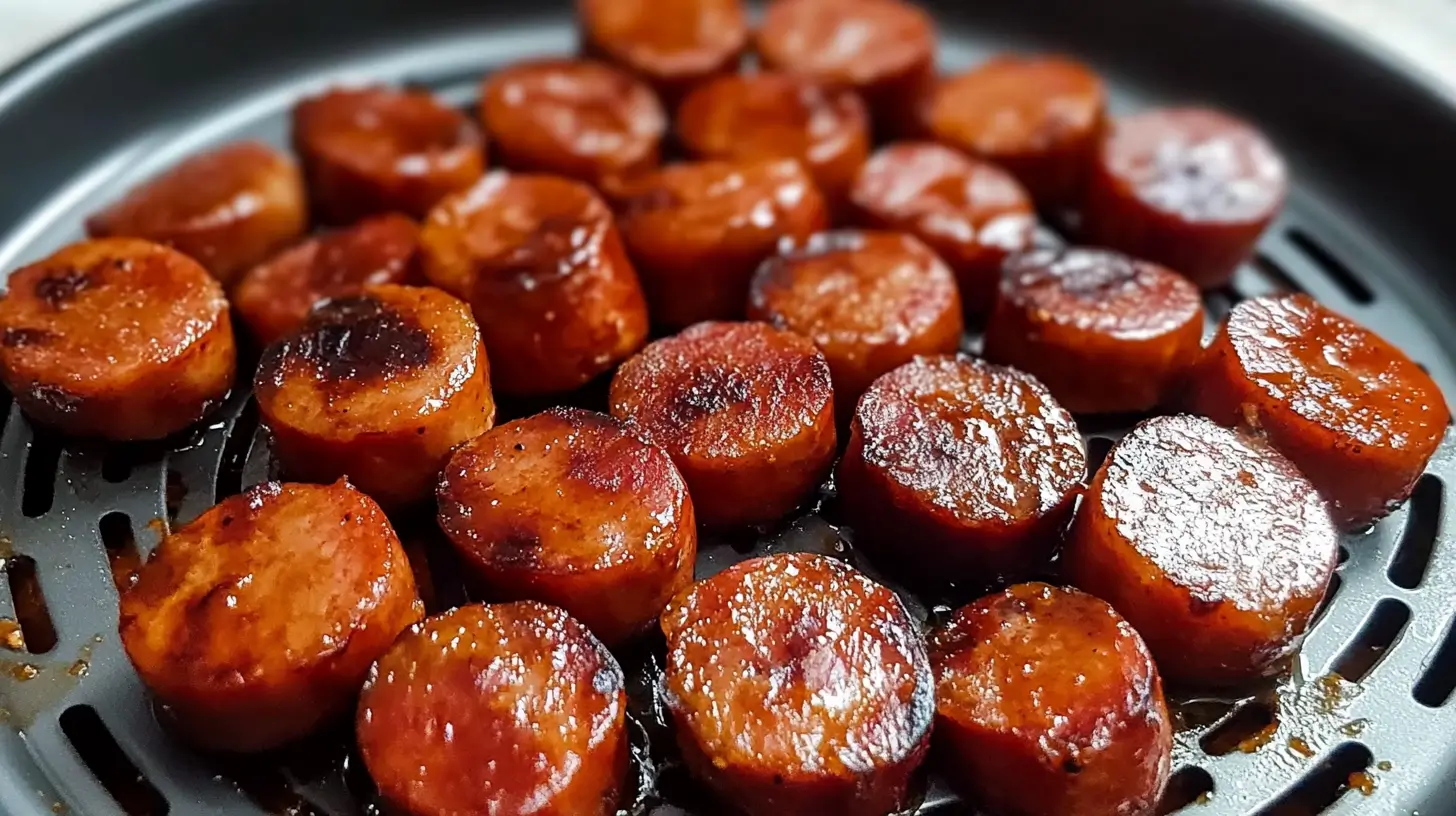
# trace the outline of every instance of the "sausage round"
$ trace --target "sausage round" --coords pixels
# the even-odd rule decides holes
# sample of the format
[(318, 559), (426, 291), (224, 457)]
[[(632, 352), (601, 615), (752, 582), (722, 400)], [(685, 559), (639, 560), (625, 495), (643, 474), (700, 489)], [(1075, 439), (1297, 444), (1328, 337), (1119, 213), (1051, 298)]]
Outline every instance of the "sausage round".
[(834, 558), (798, 552), (748, 560), (687, 589), (671, 602), (661, 621), (667, 644), (664, 683), (678, 741), (689, 770), (740, 811), (749, 814), (781, 813), (808, 816), (879, 816), (901, 809), (911, 777), (927, 752), (934, 711), (934, 680), (920, 633), (896, 595)]
[(347, 712), (371, 665), (400, 633), (423, 615), (407, 558), (383, 511), (369, 498), (342, 481), (329, 486), (268, 482), (225, 500), (167, 537), (139, 569), (135, 583), (120, 596), (120, 638), (141, 679), (164, 707), (170, 723), (189, 740), (213, 751), (248, 752), (267, 750), (305, 736)]
[(236, 350), (227, 302), (219, 284), (194, 260), (157, 244), (135, 239), (98, 239), (72, 245), (43, 260), (13, 272), (0, 299), (0, 378), (30, 419), (69, 434), (123, 441), (161, 439), (194, 423), (226, 396), (235, 378)]
[(298, 239), (307, 228), (308, 217), (303, 180), (293, 162), (283, 154), (260, 143), (246, 142), (224, 146), (186, 160), (162, 174), (132, 189), (124, 198), (86, 219), (86, 229), (91, 238), (124, 237), (148, 239), (171, 247), (198, 261), (227, 287), (240, 274)]
[(620, 367), (612, 382), (609, 397), (612, 415), (631, 424), (644, 440), (666, 450), (686, 480), (699, 521), (710, 526), (750, 525), (775, 521), (802, 503), (826, 477), (837, 447), (830, 370), (824, 357), (807, 339), (758, 323), (708, 323), (696, 325), (677, 335), (654, 342)]
[(964, 307), (974, 315), (986, 315), (995, 301), (1003, 263), (1009, 255), (1033, 247), (1037, 221), (1032, 199), (1013, 176), (998, 167), (933, 143), (901, 142), (879, 149), (856, 176), (850, 195), (853, 222), (866, 227), (909, 232), (922, 240), (947, 262), (956, 274)]
[(990, 813), (1026, 816), (1061, 816), (1065, 814), (1151, 814), (1169, 779), (1173, 733), (1158, 671), (1141, 637), (1107, 603), (1077, 590), (1031, 583), (1017, 585), (961, 608), (930, 636), (930, 653), (937, 680), (937, 713), (934, 738), (943, 776)]
[(418, 225), (406, 216), (392, 214), (364, 220), (351, 228), (311, 239), (246, 272), (232, 291), (232, 303), (256, 340), (265, 346), (301, 328), (315, 304), (327, 299), (358, 295), (368, 284), (412, 284), (417, 274)]
[(388, 507), (400, 507), (429, 497), (437, 475), (455, 446), (491, 428), (495, 412), (486, 354), (479, 331), (464, 303), (436, 289), (381, 285), (368, 287), (358, 296), (328, 300), (312, 313), (305, 327), (268, 348), (261, 359), (254, 384), (261, 417), (272, 436), (272, 454), (290, 478), (324, 482), (346, 475), (363, 491)]
[(483, 174), (485, 163), (485, 146), (479, 131), (469, 118), (426, 92), (373, 87), (360, 89), (337, 89), (299, 102), (293, 111), (293, 143), (303, 163), (315, 214), (327, 223), (346, 224), (374, 215), (398, 211), (420, 219), (445, 195), (467, 188)]
[(630, 75), (603, 63), (582, 60), (554, 59), (517, 64), (491, 75), (484, 81), (479, 111), (493, 148), (505, 166), (517, 171), (557, 174), (593, 183), (655, 167), (668, 121), (659, 101), (648, 87)]
[(765, 261), (754, 278), (749, 303), (749, 317), (810, 338), (825, 356), (831, 370), (838, 413), (847, 421), (860, 394), (878, 377), (922, 354), (953, 353), (959, 346), (963, 329), (962, 310), (954, 277), (947, 266), (919, 240), (905, 233), (843, 230), (816, 234), (807, 240), (784, 247), (780, 254)]
[(1145, 412), (1155, 407), (1174, 384), (1179, 384), (1202, 350), (1204, 311), (1199, 291), (1187, 279), (1163, 267), (1104, 249), (1037, 249), (1010, 257), (1003, 271), (999, 297), (985, 330), (985, 359), (1022, 369), (1038, 378), (1065, 408), (1075, 413)]
[(1189, 398), (1192, 409), (1224, 425), (1247, 424), (1255, 428), (1307, 475), (1328, 501), (1337, 523), (1349, 529), (1362, 529), (1406, 499), (1444, 437), (1450, 414), (1439, 387), (1419, 366), (1378, 335), (1320, 305), (1306, 294), (1243, 301), (1234, 308), (1197, 366)]
[(1258, 238), (1280, 209), (1287, 191), (1287, 172), (1283, 159), (1254, 127), (1218, 111), (1187, 108), (1153, 111), (1117, 120), (1094, 156), (1084, 204), (1083, 230), (1086, 241), (1168, 266), (1206, 289), (1225, 285), (1242, 262), (1250, 255)]
[(585, 627), (560, 609), (533, 601), (493, 605), (467, 605), (427, 619), (406, 631), (372, 669), (359, 699), (356, 732), (360, 752), (389, 812), (407, 816), (457, 816), (470, 813), (509, 816), (609, 816), (615, 813), (627, 770), (628, 746), (624, 674), (612, 655)]
[(671, 104), (681, 99), (692, 87), (715, 75), (735, 73), (748, 39), (748, 20), (741, 0), (578, 0), (577, 9), (584, 51), (620, 65), (648, 82)]
[(521, 395), (560, 393), (579, 388), (640, 348), (648, 333), (646, 302), (607, 205), (587, 186), (560, 177), (490, 173), (472, 190), (444, 200), (427, 221), (421, 236), (424, 274), (434, 285), (470, 299), (494, 365), (494, 386), (504, 394)]
[(1197, 687), (1232, 686), (1275, 673), (1298, 646), (1335, 570), (1339, 543), (1326, 506), (1314, 488), (1292, 463), (1254, 435), (1237, 433), (1198, 416), (1168, 416), (1144, 421), (1114, 447), (1087, 490), (1061, 558), (1065, 575), (1080, 588), (1110, 602), (1145, 638), (1165, 679)]
[(443, 472), (438, 490), (439, 522), (472, 576), (489, 598), (534, 599), (561, 606), (610, 646), (621, 643), (651, 627), (672, 595), (692, 581), (696, 548), (695, 516), (685, 483), (666, 453), (635, 438), (615, 418), (579, 409), (559, 408), (501, 426), (457, 448)]
[(774, 253), (781, 239), (804, 239), (830, 224), (825, 202), (801, 164), (789, 158), (756, 161), (700, 162), (672, 165), (608, 190), (618, 204), (618, 224), (625, 244), (640, 276), (654, 325), (674, 331), (704, 320), (742, 319), (750, 280), (759, 263)]
[(837, 482), (840, 499), (857, 539), (888, 568), (917, 584), (974, 586), (1025, 577), (1048, 561), (1069, 517), (1086, 469), (1084, 448), (1075, 422), (1040, 382), (1021, 372), (962, 356), (921, 357), (879, 378), (861, 398), (852, 421), (848, 447), (839, 466)]
[(1100, 78), (1083, 64), (1060, 56), (1005, 56), (997, 57), (972, 70), (940, 81), (923, 106), (926, 128), (937, 141), (995, 163), (1013, 173), (1044, 210), (1079, 205), (1086, 176), (1105, 130), (1106, 95)]

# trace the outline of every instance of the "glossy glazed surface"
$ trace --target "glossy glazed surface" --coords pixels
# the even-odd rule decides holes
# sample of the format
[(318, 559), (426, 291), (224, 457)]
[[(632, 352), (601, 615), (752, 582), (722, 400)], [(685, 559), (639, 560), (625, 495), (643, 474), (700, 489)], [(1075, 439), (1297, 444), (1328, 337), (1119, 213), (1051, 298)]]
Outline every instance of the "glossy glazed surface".
[(620, 65), (648, 80), (667, 101), (676, 101), (694, 85), (711, 76), (735, 70), (748, 40), (748, 19), (741, 0), (577, 0), (577, 14), (585, 49)]

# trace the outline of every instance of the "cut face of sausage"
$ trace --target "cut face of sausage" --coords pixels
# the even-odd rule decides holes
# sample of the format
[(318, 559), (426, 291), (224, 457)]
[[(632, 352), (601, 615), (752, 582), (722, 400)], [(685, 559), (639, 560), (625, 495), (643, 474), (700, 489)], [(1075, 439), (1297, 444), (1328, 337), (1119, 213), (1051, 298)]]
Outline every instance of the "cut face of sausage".
[(1033, 250), (1009, 258), (1003, 272), (1000, 294), (986, 329), (985, 358), (1024, 370), (1041, 380), (1063, 406), (1076, 413), (1143, 412), (1156, 407), (1170, 387), (1180, 382), (1201, 351), (1204, 311), (1199, 291), (1190, 281), (1165, 268), (1105, 250), (1071, 248)]
[(959, 609), (930, 636), (930, 652), (937, 678), (937, 718), (934, 737), (944, 776), (990, 813), (1047, 816), (1070, 814), (1151, 814), (1169, 778), (1172, 732), (1158, 672), (1140, 636), (1107, 603), (1079, 591), (1032, 583), (1017, 585)]
[(758, 323), (703, 323), (650, 345), (619, 369), (610, 387), (611, 414), (629, 423), (644, 440), (667, 451), (687, 481), (699, 520), (707, 525), (730, 526), (772, 522), (794, 509), (819, 485), (832, 463), (836, 441), (830, 370), (824, 357), (807, 339)]
[(461, 814), (531, 814), (535, 816), (609, 816), (615, 812), (627, 767), (625, 676), (613, 656), (585, 627), (558, 608), (532, 602), (493, 605), (467, 605), (424, 621), (406, 631), (372, 669), (359, 700), (356, 731), (362, 757), (390, 812), (410, 816), (457, 816)]
[(1248, 424), (1264, 433), (1270, 442), (1301, 469), (1327, 499), (1338, 524), (1351, 529), (1362, 529), (1406, 499), (1445, 435), (1450, 412), (1439, 388), (1420, 367), (1376, 334), (1318, 304), (1306, 294), (1244, 301), (1235, 307), (1197, 368), (1189, 401), (1193, 409), (1224, 425)]
[(175, 725), (188, 739), (212, 750), (243, 752), (267, 750), (304, 736), (348, 710), (369, 668), (400, 632), (423, 616), (407, 558), (385, 515), (371, 499), (342, 482), (326, 486), (268, 482), (220, 503), (166, 538), (139, 570), (135, 584), (121, 595), (120, 636), (133, 665)]
[(1171, 416), (1144, 421), (1112, 449), (1090, 486), (1061, 557), (1066, 575), (1079, 587), (1109, 601), (1145, 638), (1165, 679), (1199, 687), (1233, 685), (1276, 673), (1297, 647), (1337, 564), (1338, 541), (1324, 501), (1296, 467), (1264, 442), (1197, 417)]
[(895, 594), (831, 557), (800, 553), (749, 560), (691, 587), (673, 600), (661, 619), (667, 642), (665, 680), (668, 704), (684, 756), (691, 771), (743, 813), (878, 816), (900, 809), (911, 777), (928, 748), (934, 706), (933, 677), (918, 629)]
[(1254, 127), (1214, 110), (1185, 108), (1153, 111), (1117, 120), (1096, 154), (1088, 186), (1083, 227), (1087, 241), (1168, 266), (1204, 288), (1222, 287), (1250, 254), (1258, 238), (1281, 208), (1287, 191), (1287, 172), (1283, 159)]
[(961, 306), (953, 274), (940, 259), (915, 237), (899, 233), (844, 230), (820, 233), (797, 245), (786, 245), (781, 253), (762, 264), (754, 279), (749, 304), (749, 317), (810, 338), (826, 356), (833, 376), (836, 405), (841, 416), (849, 418), (860, 394), (878, 377), (922, 354), (952, 353), (958, 348), (963, 330)]
[(457, 449), (446, 467), (438, 489), (439, 521), (475, 579), (492, 598), (531, 598), (562, 606), (608, 644), (620, 643), (652, 626), (670, 597), (692, 581), (696, 544), (695, 518), (687, 487), (666, 453), (637, 439), (612, 417), (582, 410), (560, 408), (498, 427)]
[(338, 89), (301, 101), (293, 112), (293, 142), (304, 163), (315, 213), (327, 223), (346, 224), (374, 215), (398, 211), (420, 219), (445, 195), (470, 187), (484, 170), (484, 144), (480, 133), (469, 118), (425, 92), (378, 88)]
[(607, 191), (617, 201), (619, 225), (626, 247), (642, 280), (654, 324), (675, 330), (706, 320), (726, 320), (742, 318), (750, 280), (759, 263), (774, 253), (781, 238), (803, 239), (829, 225), (825, 201), (801, 165), (791, 158), (758, 161), (700, 162), (674, 165), (639, 177)]
[(1021, 372), (961, 356), (920, 357), (875, 381), (857, 405), (847, 450), (839, 467), (837, 482), (842, 503), (857, 536), (885, 565), (917, 583), (939, 585), (958, 582), (975, 585), (1026, 576), (1046, 562), (1061, 536), (1085, 472), (1085, 452), (1075, 422), (1040, 382)]
[(479, 114), (494, 147), (505, 165), (515, 171), (558, 174), (593, 184), (655, 167), (667, 123), (666, 115), (652, 91), (637, 79), (606, 64), (579, 60), (546, 60), (513, 65), (486, 78), (482, 91)]
[(199, 262), (226, 286), (243, 272), (297, 240), (307, 228), (308, 218), (304, 185), (298, 170), (288, 157), (265, 145), (249, 142), (229, 145), (189, 158), (166, 172), (132, 189), (124, 198), (87, 219), (86, 228), (91, 238), (130, 237), (154, 241), (172, 247)]
[(1029, 195), (1012, 176), (997, 167), (932, 143), (902, 142), (882, 148), (873, 155), (856, 177), (850, 194), (854, 222), (868, 227), (909, 232), (922, 240), (952, 267), (956, 274), (964, 307), (972, 314), (987, 315), (995, 300), (1002, 264), (1009, 255), (1032, 247), (1036, 226), (1036, 214)]
[(314, 305), (324, 300), (357, 295), (369, 284), (411, 284), (417, 272), (418, 226), (406, 216), (391, 214), (363, 221), (351, 228), (311, 239), (248, 271), (234, 288), (231, 300), (256, 340), (265, 346), (302, 327)]
[(455, 446), (490, 429), (495, 413), (485, 349), (465, 303), (435, 289), (380, 285), (366, 288), (360, 296), (330, 300), (318, 306), (303, 329), (271, 346), (261, 359), (254, 383), (261, 417), (273, 436), (273, 454), (289, 477), (324, 482), (344, 475), (385, 506), (397, 507), (429, 497), (436, 476)]
[(8, 278), (8, 291), (0, 295), (0, 377), (28, 418), (70, 434), (122, 441), (160, 439), (193, 424), (224, 398), (235, 381), (236, 351), (227, 302), (219, 284), (193, 259), (157, 244), (135, 239), (100, 239), (72, 245), (45, 259), (16, 271)]
[(679, 101), (688, 90), (711, 76), (734, 73), (748, 38), (748, 23), (742, 0), (577, 0), (584, 50), (618, 64), (647, 81), (669, 102)]

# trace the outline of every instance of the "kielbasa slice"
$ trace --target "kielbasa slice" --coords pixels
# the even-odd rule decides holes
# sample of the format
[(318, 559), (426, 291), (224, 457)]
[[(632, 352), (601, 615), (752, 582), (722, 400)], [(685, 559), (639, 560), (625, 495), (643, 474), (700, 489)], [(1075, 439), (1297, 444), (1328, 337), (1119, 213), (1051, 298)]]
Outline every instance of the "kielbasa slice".
[(1157, 804), (1169, 778), (1173, 734), (1158, 672), (1141, 637), (1107, 603), (1077, 590), (1030, 582), (1011, 587), (959, 609), (930, 636), (930, 653), (937, 679), (937, 713), (934, 738), (943, 776), (989, 813), (1058, 816), (1065, 814), (1148, 814)]
[(964, 307), (973, 315), (986, 315), (994, 304), (1003, 263), (1009, 255), (1033, 247), (1037, 220), (1031, 197), (1012, 176), (998, 167), (933, 143), (901, 142), (879, 149), (856, 176), (850, 195), (854, 222), (865, 227), (909, 232), (922, 240), (951, 266), (957, 278)]
[(1439, 387), (1419, 366), (1378, 335), (1317, 303), (1306, 294), (1243, 301), (1233, 309), (1195, 370), (1189, 406), (1223, 425), (1250, 424), (1307, 475), (1328, 501), (1337, 523), (1348, 529), (1364, 528), (1406, 499), (1444, 437), (1450, 414)]
[(1182, 378), (1201, 352), (1204, 312), (1199, 290), (1185, 278), (1165, 268), (1106, 250), (1070, 248), (1034, 250), (1011, 257), (1004, 268), (998, 300), (986, 327), (984, 357), (1020, 369), (1039, 378), (1063, 406), (1074, 413), (1144, 412), (1153, 409)]
[(492, 429), (456, 450), (445, 469), (438, 490), (439, 521), (472, 576), (489, 598), (534, 599), (561, 606), (610, 646), (621, 643), (651, 627), (670, 598), (692, 581), (697, 539), (693, 507), (685, 483), (665, 451), (640, 441), (613, 417), (579, 409), (559, 408)]
[(373, 87), (360, 89), (337, 89), (299, 102), (293, 113), (293, 142), (306, 170), (314, 212), (325, 222), (345, 225), (372, 215), (399, 212), (421, 219), (445, 195), (467, 188), (484, 173), (485, 149), (481, 134), (468, 117), (426, 92)]
[(0, 299), (0, 376), (20, 407), (34, 421), (73, 435), (123, 441), (159, 439), (188, 427), (219, 403), (233, 386), (237, 356), (228, 305), (221, 288), (196, 261), (166, 247), (137, 239), (98, 239), (72, 245), (43, 260), (13, 272)]
[(1114, 447), (1090, 485), (1062, 555), (1064, 574), (1078, 587), (1110, 602), (1145, 638), (1165, 679), (1197, 687), (1229, 686), (1274, 674), (1297, 648), (1337, 564), (1338, 541), (1325, 504), (1311, 484), (1290, 461), (1255, 436), (1226, 429), (1198, 416), (1167, 416), (1144, 421)]
[(1204, 289), (1222, 287), (1251, 253), (1258, 238), (1280, 209), (1287, 193), (1287, 171), (1282, 156), (1253, 126), (1220, 112), (1205, 109), (1181, 108), (1156, 110), (1116, 120), (1094, 157), (1084, 204), (1083, 233), (1087, 243), (1113, 248), (1166, 266), (1187, 276)]
[(912, 775), (927, 752), (934, 709), (934, 680), (920, 633), (897, 596), (835, 558), (797, 552), (748, 560), (687, 589), (671, 602), (661, 621), (668, 642), (664, 684), (679, 746), (691, 771), (738, 810), (748, 814), (802, 814), (806, 816), (877, 816), (901, 810)]
[(120, 596), (120, 635), (129, 658), (175, 728), (189, 740), (213, 751), (248, 752), (267, 750), (305, 736), (347, 712), (371, 665), (401, 632), (424, 615), (406, 555), (382, 510), (371, 500), (342, 481), (329, 486), (268, 482), (225, 500), (165, 538), (138, 572), (136, 582)]
[(918, 584), (974, 586), (1027, 576), (1045, 564), (1062, 534), (1085, 474), (1085, 450), (1075, 422), (1039, 381), (1024, 373), (963, 356), (921, 357), (877, 379), (859, 400), (837, 481), (841, 503), (857, 538), (883, 566)]
[(748, 40), (748, 22), (742, 0), (578, 0), (577, 5), (584, 51), (617, 64), (648, 81), (669, 104), (679, 101), (694, 86), (713, 76), (735, 73)]
[(372, 669), (359, 700), (356, 728), (359, 750), (389, 812), (409, 816), (456, 816), (460, 814), (531, 814), (535, 816), (609, 816), (615, 813), (627, 770), (628, 746), (624, 674), (614, 658), (588, 629), (560, 609), (533, 601), (492, 605), (466, 605), (416, 624), (402, 635)]
[(758, 323), (721, 323), (707, 322), (651, 344), (620, 367), (612, 382), (609, 397), (612, 415), (631, 424), (644, 440), (667, 451), (687, 482), (699, 521), (710, 526), (752, 525), (775, 521), (802, 503), (826, 477), (837, 447), (830, 371), (824, 356), (805, 338)]
[(386, 507), (399, 507), (427, 498), (453, 447), (491, 428), (495, 412), (486, 353), (479, 331), (464, 302), (432, 288), (379, 285), (365, 288), (361, 295), (326, 301), (311, 314), (303, 329), (268, 348), (260, 361), (254, 386), (261, 416), (272, 437), (272, 453), (288, 477), (310, 481), (329, 481), (344, 475)]
[(283, 154), (261, 143), (246, 142), (224, 146), (186, 160), (162, 174), (132, 189), (124, 198), (86, 219), (86, 229), (91, 238), (130, 237), (154, 241), (171, 247), (203, 264), (226, 287), (240, 274), (298, 239), (309, 225), (303, 180), (295, 164)]

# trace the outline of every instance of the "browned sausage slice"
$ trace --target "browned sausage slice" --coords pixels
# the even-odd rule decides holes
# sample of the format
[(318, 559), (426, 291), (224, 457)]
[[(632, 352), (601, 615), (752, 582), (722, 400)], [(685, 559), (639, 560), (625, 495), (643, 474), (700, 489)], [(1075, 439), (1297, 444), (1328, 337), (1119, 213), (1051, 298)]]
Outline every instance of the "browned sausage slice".
[(1172, 733), (1158, 672), (1141, 637), (1107, 603), (1081, 592), (1033, 583), (1017, 585), (959, 609), (930, 636), (930, 652), (937, 678), (937, 716), (935, 738), (943, 776), (990, 813), (1047, 816), (1071, 814), (1148, 814), (1156, 806), (1169, 777)]
[(120, 636), (134, 667), (177, 727), (188, 739), (208, 749), (243, 752), (266, 750), (301, 737), (347, 712), (372, 662), (384, 653), (396, 636), (423, 615), (405, 552), (381, 509), (366, 496), (342, 482), (327, 486), (269, 482), (226, 500), (167, 537), (140, 570), (135, 584), (120, 597)]
[(102, 239), (74, 244), (49, 257), (13, 272), (0, 302), (0, 376), (20, 407), (33, 420), (70, 434), (118, 440), (160, 439), (199, 420), (229, 392), (235, 376), (236, 352), (227, 303), (220, 286), (195, 261), (163, 246), (135, 239)]
[(563, 607), (609, 645), (619, 644), (652, 626), (670, 597), (692, 581), (697, 538), (693, 508), (684, 481), (666, 453), (635, 438), (614, 418), (584, 410), (559, 408), (499, 427), (459, 447), (446, 466), (438, 488), (439, 521), (473, 577), (491, 598), (539, 600)]
[(577, 0), (584, 50), (620, 65), (645, 79), (670, 103), (681, 99), (692, 87), (713, 76), (735, 72), (748, 39), (748, 20), (741, 0)]
[(314, 311), (300, 332), (286, 337), (263, 353), (254, 383), (261, 416), (272, 436), (274, 456), (290, 478), (323, 482), (347, 475), (359, 488), (386, 506), (399, 507), (429, 497), (437, 475), (455, 446), (491, 428), (496, 410), (489, 382), (489, 367), (480, 334), (464, 303), (436, 289), (380, 285), (368, 287), (358, 296), (327, 301)]
[(1338, 541), (1324, 501), (1296, 467), (1261, 440), (1220, 427), (1203, 418), (1175, 415), (1144, 421), (1113, 448), (1087, 492), (1062, 557), (1065, 573), (1075, 585), (1110, 602), (1145, 638), (1165, 678), (1197, 687), (1233, 685), (1275, 673), (1295, 650), (1334, 572)]
[(1301, 294), (1245, 301), (1234, 308), (1199, 364), (1189, 402), (1193, 409), (1224, 425), (1248, 424), (1260, 430), (1269, 441), (1305, 473), (1331, 504), (1331, 511), (1340, 525), (1358, 530), (1386, 514), (1408, 496), (1445, 435), (1450, 414), (1439, 387), (1420, 367), (1376, 334)]
[(799, 553), (745, 561), (686, 590), (673, 601), (661, 619), (668, 650), (665, 674), (668, 707), (677, 726), (677, 739), (691, 771), (743, 813), (813, 816), (880, 816), (901, 809), (911, 777), (927, 751), (934, 710), (934, 680), (918, 629), (895, 594), (831, 557)]
[(300, 237), (308, 225), (306, 197), (302, 179), (291, 159), (265, 145), (250, 142), (228, 145), (187, 159), (168, 171), (132, 189), (124, 198), (87, 219), (86, 228), (90, 237), (139, 237), (167, 245), (197, 260), (226, 286), (245, 270), (265, 260)]
[(758, 323), (701, 323), (677, 335), (654, 342), (618, 369), (610, 388), (611, 414), (631, 424), (646, 441), (667, 451), (687, 481), (699, 520), (709, 526), (745, 525), (772, 522), (794, 509), (817, 487), (827, 473), (835, 453), (836, 439), (830, 370), (824, 357), (807, 339)]
[(585, 627), (559, 609), (530, 601), (496, 605), (468, 605), (426, 620), (405, 632), (373, 668), (359, 700), (356, 730), (361, 755), (390, 812), (406, 816), (462, 816), (469, 813), (505, 816), (608, 816), (615, 813), (627, 766), (624, 676), (615, 659)]
[(986, 329), (984, 355), (988, 360), (1016, 367), (1037, 377), (1067, 409), (1075, 413), (1141, 412), (1151, 410), (1183, 378), (1202, 350), (1204, 314), (1200, 293), (1191, 282), (1166, 268), (1106, 250), (1071, 248), (1034, 250), (1011, 257), (1004, 268), (999, 297)]

